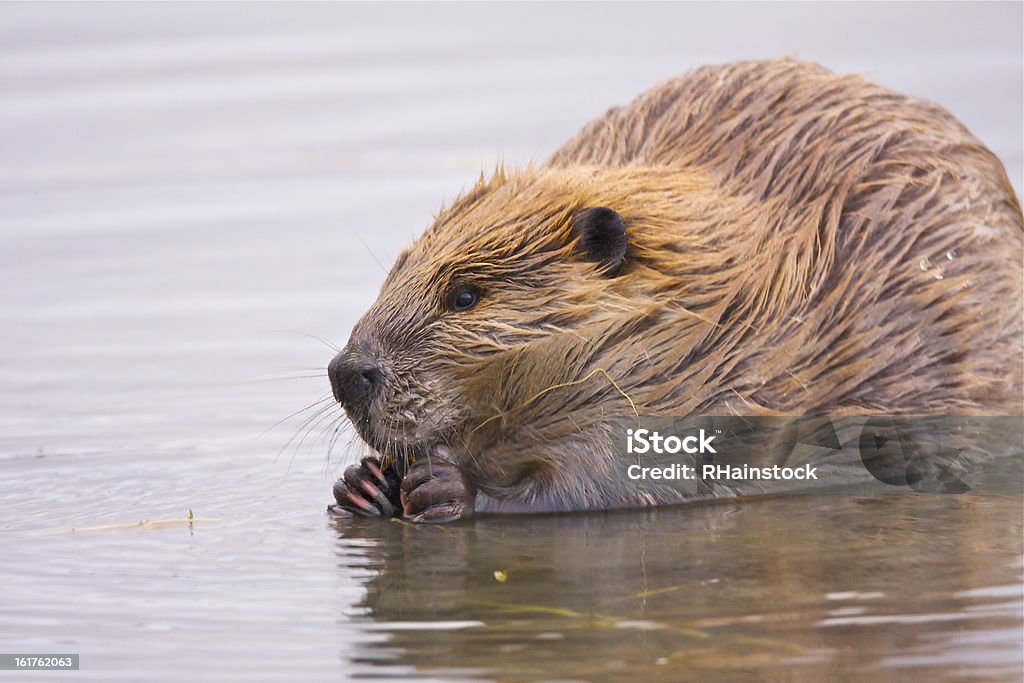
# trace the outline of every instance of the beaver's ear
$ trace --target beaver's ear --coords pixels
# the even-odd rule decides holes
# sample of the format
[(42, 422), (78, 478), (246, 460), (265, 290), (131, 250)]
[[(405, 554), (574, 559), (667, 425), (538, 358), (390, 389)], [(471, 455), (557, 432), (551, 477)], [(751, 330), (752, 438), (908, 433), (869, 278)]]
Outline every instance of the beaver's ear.
[(628, 239), (624, 220), (617, 212), (607, 207), (594, 207), (582, 211), (573, 218), (572, 228), (576, 241), (576, 252), (587, 260), (603, 264), (609, 277), (618, 273), (625, 259), (628, 246)]

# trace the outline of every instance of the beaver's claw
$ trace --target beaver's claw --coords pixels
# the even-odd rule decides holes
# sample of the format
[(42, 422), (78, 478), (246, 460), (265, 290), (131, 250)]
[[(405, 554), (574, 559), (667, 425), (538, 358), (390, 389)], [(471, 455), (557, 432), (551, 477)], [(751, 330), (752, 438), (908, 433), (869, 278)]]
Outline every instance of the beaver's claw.
[(421, 523), (443, 523), (471, 517), (474, 511), (475, 493), (456, 466), (444, 461), (426, 458), (415, 463), (402, 481), (400, 498), (404, 517), (410, 521)]
[(393, 468), (383, 468), (377, 458), (369, 457), (346, 469), (342, 478), (335, 483), (333, 491), (337, 504), (328, 506), (328, 512), (334, 516), (347, 518), (352, 516), (373, 517), (393, 517), (401, 515), (400, 486), (401, 480)]

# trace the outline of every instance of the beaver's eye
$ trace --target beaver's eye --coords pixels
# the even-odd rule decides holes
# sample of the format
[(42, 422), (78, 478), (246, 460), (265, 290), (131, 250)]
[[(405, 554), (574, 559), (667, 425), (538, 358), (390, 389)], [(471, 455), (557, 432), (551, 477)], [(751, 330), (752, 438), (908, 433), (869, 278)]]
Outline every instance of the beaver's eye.
[(453, 308), (457, 311), (463, 311), (473, 307), (478, 302), (478, 293), (473, 288), (463, 288), (457, 292), (453, 300)]

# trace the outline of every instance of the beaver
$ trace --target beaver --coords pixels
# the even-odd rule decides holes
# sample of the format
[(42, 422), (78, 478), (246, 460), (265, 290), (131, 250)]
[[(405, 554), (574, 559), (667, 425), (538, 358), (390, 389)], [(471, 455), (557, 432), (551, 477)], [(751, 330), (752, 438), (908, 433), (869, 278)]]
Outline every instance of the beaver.
[(335, 487), (335, 515), (393, 516), (424, 522), (450, 521), (480, 512), (576, 511), (681, 502), (670, 494), (653, 495), (626, 480), (616, 458), (608, 417), (618, 415), (1019, 415), (1024, 413), (1022, 290), (1023, 221), (1019, 201), (998, 158), (944, 108), (814, 64), (786, 59), (703, 67), (660, 85), (591, 122), (540, 166), (494, 171), (441, 211), (423, 235), (397, 257), (375, 301), (327, 369), (334, 395), (361, 437), (377, 454), (350, 467)]

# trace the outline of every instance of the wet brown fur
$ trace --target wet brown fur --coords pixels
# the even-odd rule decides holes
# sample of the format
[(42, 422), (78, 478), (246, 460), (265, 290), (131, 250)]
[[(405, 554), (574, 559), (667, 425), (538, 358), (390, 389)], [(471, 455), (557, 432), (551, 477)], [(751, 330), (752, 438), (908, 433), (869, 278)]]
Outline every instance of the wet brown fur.
[[(655, 88), (590, 123), (540, 168), (496, 172), (442, 211), (424, 235), (398, 258), (374, 306), (357, 326), (351, 338), (381, 360), (387, 388), (368, 413), (352, 418), (366, 441), (386, 455), (399, 456), (442, 444), (492, 509), (579, 509), (659, 502), (629, 497), (613, 464), (607, 418), (632, 414), (1023, 414), (1022, 377), (1022, 237), (1021, 208), (999, 160), (943, 108), (801, 61), (775, 60), (704, 67)], [(624, 218), (630, 243), (625, 263), (614, 278), (577, 254), (571, 223), (574, 214), (592, 206), (610, 206)], [(481, 291), (480, 303), (469, 311), (451, 311), (452, 293), (467, 283)]]

